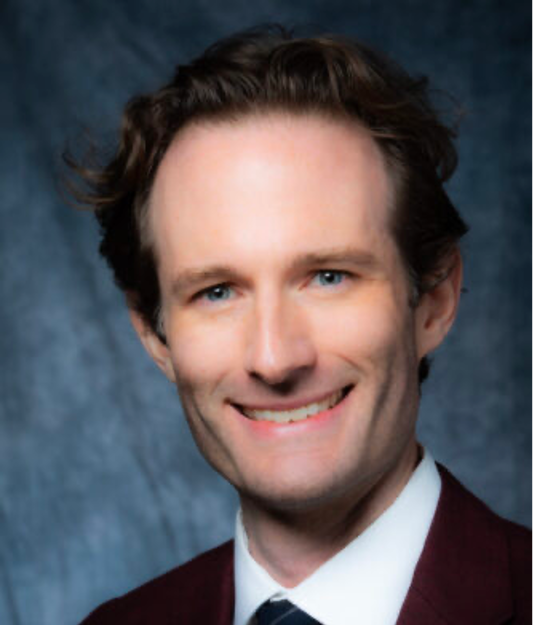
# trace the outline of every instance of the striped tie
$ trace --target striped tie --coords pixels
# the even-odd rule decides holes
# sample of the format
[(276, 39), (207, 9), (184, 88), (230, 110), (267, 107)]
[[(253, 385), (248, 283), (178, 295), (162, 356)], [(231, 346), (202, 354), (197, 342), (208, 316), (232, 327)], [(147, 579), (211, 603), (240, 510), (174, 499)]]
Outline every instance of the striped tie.
[(299, 608), (286, 600), (281, 600), (277, 601), (267, 601), (256, 611), (257, 625), (321, 625), (318, 621), (314, 619)]

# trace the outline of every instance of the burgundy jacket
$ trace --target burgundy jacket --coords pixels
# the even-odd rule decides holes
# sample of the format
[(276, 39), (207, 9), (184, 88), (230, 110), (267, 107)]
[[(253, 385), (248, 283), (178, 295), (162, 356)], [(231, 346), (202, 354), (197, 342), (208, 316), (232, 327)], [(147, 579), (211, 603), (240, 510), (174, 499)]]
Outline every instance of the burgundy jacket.
[[(442, 491), (433, 521), (410, 588), (396, 625), (531, 625), (531, 531), (499, 517), (458, 482), (445, 468), (438, 466), (442, 479)], [(124, 596), (107, 602), (92, 613), (81, 625), (232, 625), (234, 603), (233, 542), (229, 541), (131, 592)]]

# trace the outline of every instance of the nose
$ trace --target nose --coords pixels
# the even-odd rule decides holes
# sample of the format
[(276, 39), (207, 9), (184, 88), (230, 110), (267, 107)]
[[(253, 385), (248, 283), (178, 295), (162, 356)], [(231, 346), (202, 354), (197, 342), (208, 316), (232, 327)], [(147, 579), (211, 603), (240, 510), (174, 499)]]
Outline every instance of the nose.
[(267, 299), (267, 301), (258, 303), (253, 312), (251, 323), (248, 323), (246, 355), (246, 370), (251, 376), (259, 379), (270, 385), (275, 385), (293, 382), (304, 374), (314, 366), (316, 361), (316, 351), (314, 343), (311, 339), (309, 327), (299, 310), (295, 309), (294, 303)]

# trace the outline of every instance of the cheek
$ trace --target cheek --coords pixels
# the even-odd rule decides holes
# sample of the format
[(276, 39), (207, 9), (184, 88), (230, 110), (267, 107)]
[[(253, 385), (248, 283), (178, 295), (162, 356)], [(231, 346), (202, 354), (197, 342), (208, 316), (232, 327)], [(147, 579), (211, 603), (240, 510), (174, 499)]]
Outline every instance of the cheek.
[(187, 385), (191, 387), (210, 384), (215, 385), (232, 369), (235, 358), (235, 345), (234, 334), (218, 324), (197, 324), (180, 322), (171, 324), (171, 355), (178, 384), (183, 387)]
[(391, 354), (401, 350), (411, 331), (408, 327), (407, 317), (399, 312), (397, 305), (389, 295), (376, 293), (365, 294), (332, 311), (325, 315), (315, 315), (313, 319), (313, 332), (318, 338), (318, 344), (322, 350), (335, 352), (354, 363), (360, 364), (367, 361), (378, 361), (389, 358)]

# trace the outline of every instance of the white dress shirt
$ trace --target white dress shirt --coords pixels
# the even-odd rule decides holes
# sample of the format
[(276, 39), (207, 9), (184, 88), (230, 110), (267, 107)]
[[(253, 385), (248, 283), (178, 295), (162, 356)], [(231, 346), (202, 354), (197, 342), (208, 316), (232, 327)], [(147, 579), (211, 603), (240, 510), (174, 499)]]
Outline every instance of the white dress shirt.
[(392, 505), (360, 535), (297, 586), (289, 589), (281, 586), (254, 560), (249, 551), (247, 538), (239, 511), (236, 522), (234, 564), (235, 576), (235, 606), (234, 625), (252, 625), (254, 613), (265, 600), (287, 599), (324, 625), (358, 625), (363, 622), (372, 625), (395, 625), (397, 618), (410, 586), (414, 571), (424, 545), (437, 505), (441, 488), (441, 480), (433, 459), (429, 452), (424, 449), (424, 455), (407, 484)]

